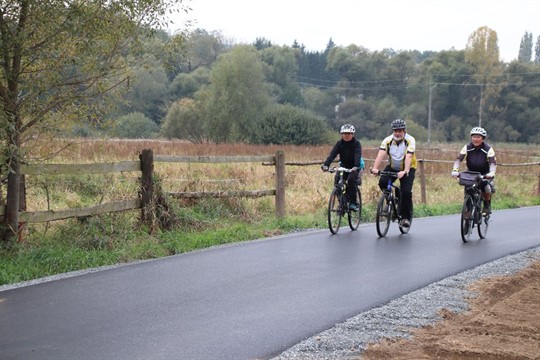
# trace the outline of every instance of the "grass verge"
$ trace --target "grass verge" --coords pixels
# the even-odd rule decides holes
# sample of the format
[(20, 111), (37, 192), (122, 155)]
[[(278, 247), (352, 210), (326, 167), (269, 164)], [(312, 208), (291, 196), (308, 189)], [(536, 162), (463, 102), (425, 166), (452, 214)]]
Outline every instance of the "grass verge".
[[(138, 228), (136, 216), (126, 213), (113, 214), (85, 219), (81, 221), (72, 220), (56, 226), (53, 230), (34, 228), (30, 229), (25, 242), (16, 244), (10, 248), (0, 250), (0, 285), (9, 284), (72, 271), (145, 259), (157, 258), (187, 252), (219, 245), (258, 239), (310, 229), (323, 229), (327, 227), (325, 210), (310, 214), (288, 216), (284, 219), (277, 219), (272, 216), (250, 219), (238, 215), (231, 217), (229, 212), (222, 209), (220, 215), (205, 215), (202, 211), (208, 211), (206, 206), (181, 212), (181, 227), (167, 231), (159, 231), (149, 234), (146, 228)], [(435, 216), (459, 213), (462, 203), (452, 203), (435, 205), (415, 205), (415, 217)], [(495, 209), (515, 208), (521, 206), (540, 205), (540, 198), (531, 198), (527, 201), (504, 197), (493, 204)], [(375, 205), (369, 204), (363, 207), (363, 222), (374, 222)]]

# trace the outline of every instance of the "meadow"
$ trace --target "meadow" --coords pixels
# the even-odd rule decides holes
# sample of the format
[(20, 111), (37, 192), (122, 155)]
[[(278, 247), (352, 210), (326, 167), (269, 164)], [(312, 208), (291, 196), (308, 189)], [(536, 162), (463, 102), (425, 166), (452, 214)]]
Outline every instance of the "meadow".
[[(274, 198), (177, 199), (167, 198), (166, 212), (159, 213), (169, 219), (164, 226), (150, 231), (139, 223), (139, 210), (46, 223), (26, 224), (22, 239), (14, 245), (0, 250), (0, 285), (33, 279), (49, 275), (93, 267), (166, 256), (226, 243), (251, 240), (300, 230), (326, 228), (326, 206), (333, 181), (331, 173), (322, 173), (319, 164), (327, 155), (331, 146), (267, 146), (240, 144), (195, 144), (177, 141), (121, 140), (87, 140), (81, 141), (36, 143), (31, 148), (30, 157), (53, 163), (88, 163), (136, 160), (143, 149), (152, 149), (154, 154), (194, 156), (245, 155), (273, 155), (279, 150), (284, 150), (286, 162), (298, 165), (286, 165), (286, 216), (282, 220), (275, 217)], [(43, 175), (26, 177), (27, 211), (55, 210), (93, 205), (115, 200), (131, 199), (137, 196), (138, 172), (106, 175)], [(274, 167), (256, 163), (212, 164), (155, 163), (156, 183), (165, 192), (235, 190), (262, 190), (275, 188)], [(493, 210), (540, 204), (538, 190), (540, 175), (538, 165), (520, 166), (514, 165), (540, 162), (540, 146), (495, 143), (498, 162), (496, 183), (498, 188), (493, 201)], [(425, 161), (426, 203), (421, 203), (419, 177), (417, 172), (413, 197), (416, 217), (457, 213), (461, 210), (462, 189), (450, 175), (452, 163), (463, 144), (432, 144), (417, 150), (417, 157)], [(376, 178), (364, 170), (362, 189), (364, 222), (373, 222), (375, 205), (380, 193)], [(363, 154), (368, 169), (378, 150), (378, 142), (363, 142)]]

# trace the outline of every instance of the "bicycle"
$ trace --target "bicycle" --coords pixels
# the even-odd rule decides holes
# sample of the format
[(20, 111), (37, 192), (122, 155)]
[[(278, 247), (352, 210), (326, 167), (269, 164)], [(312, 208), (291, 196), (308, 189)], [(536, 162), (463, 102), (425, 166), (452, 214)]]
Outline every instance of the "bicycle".
[(399, 231), (403, 234), (407, 234), (412, 224), (412, 208), (411, 211), (411, 219), (408, 227), (402, 226), (402, 222), (403, 218), (401, 214), (401, 191), (400, 187), (394, 184), (392, 179), (398, 179), (397, 172), (391, 171), (379, 171), (378, 175), (383, 175), (388, 176), (388, 181), (386, 189), (383, 190), (383, 193), (378, 202), (376, 213), (376, 227), (379, 237), (385, 237), (388, 231), (391, 222), (398, 220)]
[(490, 213), (483, 214), (482, 210), (483, 204), (481, 185), (486, 178), (478, 172), (468, 171), (463, 172), (460, 172), (458, 176), (460, 185), (464, 186), (464, 198), (461, 216), (461, 236), (464, 243), (468, 242), (475, 226), (476, 226), (480, 239), (484, 239), (486, 237), (490, 220)]
[(344, 179), (344, 173), (350, 173), (352, 169), (341, 167), (335, 167), (327, 171), (333, 173), (338, 172), (338, 181), (335, 185), (331, 193), (328, 204), (328, 213), (327, 211), (329, 229), (332, 234), (336, 234), (340, 227), (342, 219), (347, 214), (349, 226), (353, 231), (357, 230), (361, 221), (362, 204), (361, 199), (361, 193), (359, 187), (357, 187), (356, 195), (356, 201), (358, 205), (358, 210), (352, 210), (349, 208), (349, 204), (347, 192), (347, 185)]

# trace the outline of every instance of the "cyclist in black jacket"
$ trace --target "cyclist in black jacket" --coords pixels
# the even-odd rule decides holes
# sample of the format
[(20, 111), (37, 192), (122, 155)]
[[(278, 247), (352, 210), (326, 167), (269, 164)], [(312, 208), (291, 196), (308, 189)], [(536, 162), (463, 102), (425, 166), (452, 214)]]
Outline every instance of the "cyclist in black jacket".
[[(361, 145), (359, 141), (355, 137), (355, 127), (350, 124), (346, 124), (341, 127), (340, 131), (342, 138), (332, 148), (329, 155), (320, 168), (324, 171), (328, 171), (330, 165), (337, 156), (339, 155), (340, 166), (354, 170), (349, 173), (343, 174), (347, 181), (347, 192), (349, 200), (349, 206), (351, 210), (357, 211), (360, 208), (356, 202), (356, 191), (358, 185), (361, 185), (361, 179), (359, 176), (359, 170), (363, 168), (363, 163)], [(336, 185), (339, 178), (336, 172), (335, 181)]]
[(486, 130), (480, 127), (475, 127), (470, 131), (471, 142), (463, 147), (457, 157), (452, 172), (453, 177), (459, 176), (459, 165), (465, 158), (468, 171), (480, 172), (489, 181), (483, 181), (481, 186), (482, 194), (484, 201), (484, 206), (483, 213), (487, 214), (491, 213), (491, 200), (492, 194), (495, 190), (495, 185), (494, 180), (496, 169), (496, 159), (494, 149), (488, 144), (485, 141), (487, 134)]

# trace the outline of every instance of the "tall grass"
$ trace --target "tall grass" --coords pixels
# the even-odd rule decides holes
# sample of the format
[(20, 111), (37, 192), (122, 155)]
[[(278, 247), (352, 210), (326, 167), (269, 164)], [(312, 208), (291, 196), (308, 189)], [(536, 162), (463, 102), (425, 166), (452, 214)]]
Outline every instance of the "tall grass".
[[(8, 249), (0, 249), (0, 284), (12, 283), (79, 269), (171, 255), (216, 245), (273, 236), (303, 229), (326, 228), (325, 210), (333, 182), (333, 175), (321, 172), (319, 166), (286, 166), (286, 219), (275, 219), (274, 199), (270, 197), (252, 199), (248, 198), (168, 200), (174, 215), (174, 227), (167, 231), (158, 229), (152, 233), (138, 223), (139, 211), (133, 211), (52, 222), (48, 224), (27, 224), (23, 241)], [(52, 152), (65, 148), (61, 155), (49, 159), (55, 163), (78, 163), (109, 162), (137, 159), (141, 150), (151, 148), (155, 154), (172, 155), (272, 155), (279, 150), (284, 150), (287, 162), (323, 161), (331, 146), (259, 146), (243, 144), (208, 144), (200, 145), (175, 141), (85, 141), (68, 146), (62, 141), (32, 146), (34, 157), (46, 158), (45, 151)], [(138, 173), (123, 173), (107, 175), (82, 175), (28, 176), (27, 181), (27, 208), (31, 211), (54, 210), (87, 206), (111, 201), (137, 197)], [(274, 167), (255, 163), (221, 164), (197, 164), (155, 163), (155, 170), (164, 192), (274, 189), (275, 185)], [(446, 161), (425, 163), (427, 196), (425, 205), (420, 202), (420, 182), (417, 174), (414, 189), (415, 216), (428, 216), (455, 213), (461, 210), (462, 189), (450, 175), (453, 160), (463, 144), (432, 144), (430, 148), (418, 148), (417, 158)], [(522, 167), (498, 166), (497, 189), (493, 202), (494, 209), (539, 205), (540, 199), (537, 195), (539, 170), (537, 165)], [(508, 164), (538, 162), (540, 158), (540, 146), (506, 145), (496, 148), (499, 163)], [(380, 195), (377, 177), (363, 174), (363, 221), (373, 222), (376, 202)], [(365, 142), (363, 152), (368, 167), (378, 151), (378, 142)]]

